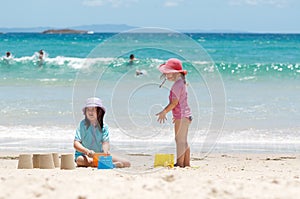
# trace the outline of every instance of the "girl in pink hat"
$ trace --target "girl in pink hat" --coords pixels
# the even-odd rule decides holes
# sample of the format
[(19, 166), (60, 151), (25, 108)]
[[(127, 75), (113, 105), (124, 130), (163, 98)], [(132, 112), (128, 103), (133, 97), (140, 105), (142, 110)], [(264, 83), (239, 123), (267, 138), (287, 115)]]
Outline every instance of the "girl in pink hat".
[[(85, 106), (82, 108), (85, 117), (79, 124), (76, 131), (74, 142), (74, 148), (76, 149), (75, 156), (75, 161), (77, 164), (77, 166), (93, 166), (93, 156), (97, 153), (101, 153), (110, 154), (109, 133), (108, 126), (103, 122), (105, 111), (105, 109), (100, 99), (95, 97), (91, 98), (87, 98)], [(113, 163), (117, 167), (129, 167), (130, 164), (127, 160), (119, 158), (115, 156), (112, 156)]]
[(169, 103), (162, 111), (157, 114), (158, 118), (158, 122), (163, 123), (167, 120), (166, 115), (168, 112), (172, 110), (174, 127), (175, 129), (175, 135), (177, 158), (177, 162), (175, 166), (183, 167), (190, 166), (190, 148), (187, 141), (188, 129), (190, 124), (192, 120), (191, 113), (188, 103), (187, 96), (187, 92), (185, 78), (187, 71), (182, 69), (182, 65), (181, 61), (175, 58), (171, 58), (164, 64), (160, 65), (158, 69), (165, 75), (166, 79), (170, 81), (175, 81), (170, 91), (169, 99)]

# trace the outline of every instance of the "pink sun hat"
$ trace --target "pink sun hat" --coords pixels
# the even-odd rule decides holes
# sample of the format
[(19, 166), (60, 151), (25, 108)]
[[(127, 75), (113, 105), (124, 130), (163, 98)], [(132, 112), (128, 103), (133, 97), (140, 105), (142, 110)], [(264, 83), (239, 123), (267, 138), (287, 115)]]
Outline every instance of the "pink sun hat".
[(180, 60), (175, 58), (171, 58), (169, 59), (168, 59), (166, 63), (160, 65), (158, 69), (159, 69), (160, 72), (165, 73), (175, 73), (179, 72), (180, 73), (184, 73), (186, 76), (187, 72), (187, 71), (182, 69), (182, 64)]
[(100, 99), (96, 97), (90, 97), (92, 98), (88, 98), (86, 101), (85, 105), (82, 110), (84, 112), (85, 112), (85, 108), (90, 107), (100, 107), (104, 112), (106, 111), (105, 108), (102, 103), (101, 99)]

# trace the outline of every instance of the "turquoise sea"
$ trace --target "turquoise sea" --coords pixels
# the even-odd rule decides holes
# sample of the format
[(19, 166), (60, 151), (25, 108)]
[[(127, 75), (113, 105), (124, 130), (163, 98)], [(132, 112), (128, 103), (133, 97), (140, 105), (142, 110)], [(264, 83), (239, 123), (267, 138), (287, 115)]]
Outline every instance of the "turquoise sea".
[[(300, 152), (300, 34), (261, 34), (197, 33), (151, 32), (129, 32), (121, 34), (112, 33), (72, 34), (9, 33), (0, 34), (0, 53), (4, 56), (7, 51), (12, 52), (13, 58), (9, 59), (2, 57), (0, 63), (0, 151), (73, 151), (72, 142), (77, 124), (83, 117), (81, 110), (85, 98), (96, 95), (100, 97), (107, 108), (106, 123), (110, 126), (112, 149), (130, 153), (174, 152), (174, 137), (171, 114), (168, 115), (168, 123), (161, 125), (156, 120), (155, 113), (159, 112), (168, 102), (170, 82), (159, 88), (161, 81), (157, 67), (171, 57), (179, 57), (183, 62), (183, 67), (189, 71), (187, 77), (190, 103), (194, 119), (190, 129), (189, 140), (192, 147), (192, 152), (205, 153), (212, 151), (219, 152)], [(45, 56), (42, 62), (38, 59), (37, 53), (40, 49), (44, 50)], [(128, 58), (133, 53), (137, 59), (131, 64)], [(136, 76), (135, 70), (143, 71), (143, 75)]]

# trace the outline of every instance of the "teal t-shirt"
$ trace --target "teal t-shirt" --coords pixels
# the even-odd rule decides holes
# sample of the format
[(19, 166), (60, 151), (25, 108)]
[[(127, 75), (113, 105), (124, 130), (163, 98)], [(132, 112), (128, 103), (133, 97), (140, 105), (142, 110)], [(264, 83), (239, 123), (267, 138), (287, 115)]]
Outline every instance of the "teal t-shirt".
[[(85, 147), (96, 152), (103, 152), (102, 147), (102, 143), (105, 142), (109, 142), (109, 132), (107, 124), (106, 126), (105, 124), (101, 130), (97, 127), (95, 127), (92, 125), (90, 125), (87, 129), (87, 126), (85, 124), (85, 120), (82, 120), (79, 124), (76, 130), (75, 139), (76, 140), (80, 142)], [(84, 154), (78, 151), (76, 151), (75, 154), (75, 159), (79, 156)]]

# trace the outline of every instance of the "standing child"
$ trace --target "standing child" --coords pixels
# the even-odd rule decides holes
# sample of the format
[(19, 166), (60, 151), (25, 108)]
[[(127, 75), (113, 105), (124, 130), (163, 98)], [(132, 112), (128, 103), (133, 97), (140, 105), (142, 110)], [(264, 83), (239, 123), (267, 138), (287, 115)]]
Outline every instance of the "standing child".
[(174, 127), (175, 129), (175, 135), (177, 158), (177, 162), (175, 166), (183, 167), (190, 166), (190, 148), (187, 141), (188, 129), (192, 119), (190, 109), (188, 105), (187, 98), (187, 93), (185, 77), (187, 71), (182, 69), (182, 65), (181, 61), (175, 58), (171, 58), (164, 64), (160, 65), (158, 69), (165, 75), (166, 79), (170, 81), (175, 81), (170, 91), (169, 99), (169, 103), (160, 113), (156, 114), (158, 117), (158, 122), (163, 123), (167, 120), (166, 115), (168, 112), (172, 110)]
[[(82, 120), (77, 128), (74, 141), (74, 148), (76, 149), (75, 156), (75, 161), (78, 166), (92, 166), (93, 162), (93, 156), (95, 153), (103, 153), (110, 154), (109, 133), (108, 126), (104, 124), (103, 119), (104, 119), (105, 109), (100, 99), (95, 97), (93, 98), (88, 98), (85, 105), (83, 109), (82, 109), (85, 116), (85, 119)], [(112, 158), (113, 162), (116, 167), (129, 167), (130, 163), (126, 160), (113, 156)]]

